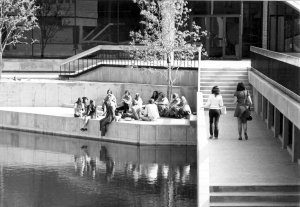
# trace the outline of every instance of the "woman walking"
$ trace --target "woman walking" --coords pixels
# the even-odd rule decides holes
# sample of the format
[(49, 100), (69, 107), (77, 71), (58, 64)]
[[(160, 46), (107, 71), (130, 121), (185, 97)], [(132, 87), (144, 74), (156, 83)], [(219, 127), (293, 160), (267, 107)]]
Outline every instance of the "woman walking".
[(210, 137), (208, 138), (212, 139), (214, 135), (215, 140), (216, 139), (218, 139), (219, 134), (219, 130), (218, 125), (221, 112), (221, 107), (223, 107), (223, 99), (221, 95), (220, 94), (220, 90), (218, 86), (214, 86), (212, 89), (211, 94), (210, 94), (206, 103), (204, 107), (209, 107), (209, 123)]
[(244, 134), (245, 140), (248, 140), (247, 127), (247, 119), (249, 115), (249, 108), (251, 104), (252, 106), (252, 101), (250, 95), (250, 94), (246, 89), (243, 83), (241, 82), (237, 84), (237, 88), (235, 93), (234, 96), (234, 103), (238, 104), (236, 106), (234, 117), (237, 117), (238, 124), (238, 128), (239, 140), (242, 140), (242, 130), (244, 130)]

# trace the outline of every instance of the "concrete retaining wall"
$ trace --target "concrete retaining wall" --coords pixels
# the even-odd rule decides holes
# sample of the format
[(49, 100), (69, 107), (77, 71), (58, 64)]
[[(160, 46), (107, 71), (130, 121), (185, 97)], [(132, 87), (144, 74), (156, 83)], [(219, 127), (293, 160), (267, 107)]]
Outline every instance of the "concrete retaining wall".
[(6, 72), (12, 71), (25, 72), (38, 72), (42, 71), (45, 72), (59, 72), (60, 70), (60, 63), (63, 61), (59, 59), (4, 59), (4, 67), (3, 71)]
[[(132, 95), (136, 93), (140, 93), (143, 100), (146, 104), (151, 95), (154, 90), (162, 91), (166, 93), (168, 87), (164, 86), (159, 86), (147, 84), (116, 83), (79, 82), (79, 81), (74, 82), (64, 81), (44, 81), (35, 80), (29, 81), (23, 80), (25, 81), (0, 81), (0, 106), (26, 106), (30, 107), (35, 106), (35, 107), (62, 106), (65, 104), (70, 104), (75, 102), (78, 97), (86, 96), (96, 101), (96, 104), (101, 104), (106, 94), (107, 89), (111, 89), (119, 102), (125, 90), (131, 91)], [(196, 87), (174, 87), (173, 92), (186, 96), (193, 111), (196, 109)]]
[(76, 137), (96, 139), (107, 140), (117, 142), (146, 145), (196, 145), (197, 141), (196, 136), (196, 121), (189, 123), (177, 125), (163, 124), (156, 125), (158, 124), (154, 122), (131, 121), (131, 122), (122, 121), (124, 122), (112, 122), (108, 129), (106, 136), (101, 138), (99, 120), (90, 120), (88, 126), (88, 131), (84, 132), (80, 131), (84, 120), (78, 118), (47, 115), (29, 113), (10, 111), (0, 110), (0, 126), (4, 128), (43, 133), (48, 134), (69, 136)]
[[(133, 83), (144, 84), (163, 85), (167, 85), (167, 70), (165, 69), (136, 68), (126, 67), (107, 66), (103, 66), (81, 75), (71, 79), (85, 81), (108, 82)], [(179, 86), (197, 86), (197, 69), (185, 69), (183, 70), (173, 71), (173, 79), (176, 78), (174, 85)]]

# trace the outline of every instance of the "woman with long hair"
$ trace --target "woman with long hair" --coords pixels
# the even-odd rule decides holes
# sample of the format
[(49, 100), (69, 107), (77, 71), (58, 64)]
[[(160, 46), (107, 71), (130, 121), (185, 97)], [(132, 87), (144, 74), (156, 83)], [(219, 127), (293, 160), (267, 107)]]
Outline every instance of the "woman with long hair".
[(158, 98), (159, 96), (159, 95), (158, 91), (153, 91), (153, 93), (151, 97), (150, 98), (150, 99), (154, 99), (155, 102)]
[(177, 118), (185, 118), (189, 119), (191, 114), (191, 110), (189, 105), (185, 97), (183, 96), (182, 95), (180, 99), (181, 99), (180, 105), (179, 103), (178, 107), (179, 106)]
[(80, 97), (78, 99), (74, 104), (74, 117), (82, 117), (82, 115), (84, 111), (84, 106)]
[(242, 140), (242, 130), (244, 130), (244, 134), (245, 140), (248, 140), (247, 127), (247, 119), (249, 115), (248, 111), (246, 110), (249, 110), (250, 105), (252, 105), (252, 102), (249, 91), (247, 91), (243, 83), (244, 82), (241, 82), (237, 84), (237, 88), (235, 93), (234, 94), (234, 103), (236, 103), (236, 108), (234, 113), (234, 117), (237, 117), (238, 124), (238, 128), (239, 140)]
[(221, 112), (221, 107), (223, 107), (223, 99), (221, 95), (220, 94), (220, 90), (218, 86), (214, 86), (211, 91), (211, 94), (210, 94), (204, 107), (209, 107), (209, 123), (210, 137), (208, 138), (212, 139), (214, 135), (215, 140), (216, 139), (218, 139), (219, 133), (219, 129), (218, 125)]

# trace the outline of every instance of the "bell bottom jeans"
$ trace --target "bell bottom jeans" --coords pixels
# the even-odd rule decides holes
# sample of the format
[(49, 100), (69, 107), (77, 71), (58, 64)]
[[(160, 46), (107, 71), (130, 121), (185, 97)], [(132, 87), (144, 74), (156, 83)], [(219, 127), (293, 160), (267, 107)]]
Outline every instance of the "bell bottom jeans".
[(220, 110), (218, 109), (210, 109), (209, 112), (209, 123), (210, 135), (213, 136), (214, 134), (214, 137), (218, 138), (219, 133), (219, 129), (218, 127), (220, 115)]

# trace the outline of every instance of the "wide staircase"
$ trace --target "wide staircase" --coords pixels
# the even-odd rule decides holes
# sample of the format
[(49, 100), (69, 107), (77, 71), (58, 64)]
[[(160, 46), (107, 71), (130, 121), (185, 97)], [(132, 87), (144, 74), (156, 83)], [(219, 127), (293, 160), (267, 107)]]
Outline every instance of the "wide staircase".
[[(249, 61), (249, 65), (245, 64), (241, 64), (241, 66), (237, 66), (239, 65), (237, 61), (227, 61), (229, 62), (224, 61), (225, 65), (218, 65), (214, 68), (210, 67), (205, 67), (201, 68), (201, 84), (200, 89), (203, 94), (203, 101), (206, 102), (208, 97), (211, 92), (212, 87), (217, 85), (220, 88), (222, 97), (223, 97), (224, 104), (229, 110), (233, 110), (235, 107), (235, 103), (233, 103), (233, 94), (235, 93), (237, 84), (239, 82), (243, 82), (248, 90), (252, 95), (252, 91), (248, 81), (248, 72), (250, 65)], [(230, 65), (230, 62), (234, 64)], [(219, 61), (214, 61), (217, 62)]]
[(254, 185), (252, 186), (210, 186), (210, 206), (213, 207), (280, 207), (300, 207), (300, 185)]

